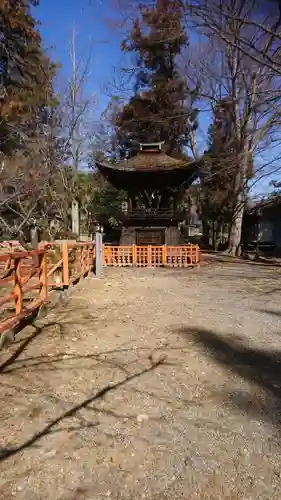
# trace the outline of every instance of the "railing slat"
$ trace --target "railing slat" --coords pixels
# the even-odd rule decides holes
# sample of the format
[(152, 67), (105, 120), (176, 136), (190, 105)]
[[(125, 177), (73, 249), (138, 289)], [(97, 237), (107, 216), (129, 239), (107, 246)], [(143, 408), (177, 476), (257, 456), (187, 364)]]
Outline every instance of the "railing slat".
[[(9, 252), (0, 256), (0, 286), (2, 290), (0, 301), (1, 314), (0, 319), (0, 335), (7, 330), (16, 326), (24, 319), (37, 309), (48, 299), (48, 295), (52, 289), (62, 285), (67, 286), (72, 282), (78, 280), (92, 270), (94, 266), (95, 250), (95, 246), (93, 242), (84, 242), (72, 244), (64, 243), (60, 244), (56, 243), (40, 244), (39, 249), (35, 250), (19, 252)], [(78, 259), (72, 268), (70, 260), (72, 250), (77, 253)], [(59, 283), (54, 281), (55, 273), (59, 274)], [(58, 255), (53, 251), (57, 246), (59, 249)], [(72, 275), (70, 280), (70, 273), (74, 270), (74, 280)], [(49, 262), (57, 258), (57, 262)], [(35, 262), (34, 256), (38, 257)], [(12, 308), (14, 312), (10, 312)]]
[(132, 265), (140, 267), (158, 267), (162, 266), (177, 267), (189, 267), (199, 265), (200, 259), (200, 250), (198, 245), (190, 245), (176, 246), (171, 246), (167, 245), (157, 246), (150, 245), (146, 246), (141, 246), (133, 245), (129, 246), (121, 245), (118, 246), (104, 245), (103, 250), (103, 262), (105, 266), (122, 267), (132, 266)]
[(15, 258), (14, 281), (14, 285), (15, 305), (15, 310), (16, 314), (20, 314), (22, 310), (23, 296), (21, 282), (20, 266), (21, 262), (20, 258), (16, 257), (18, 258)]
[[(10, 303), (14, 303), (14, 315), (5, 318), (5, 307), (4, 316), (0, 321), (0, 334), (8, 329), (14, 327), (34, 310), (47, 300), (50, 289), (60, 285), (67, 286), (71, 283), (78, 280), (93, 268), (95, 256), (95, 245), (91, 243), (70, 243), (64, 242), (60, 247), (58, 259), (49, 269), (47, 262), (49, 255), (58, 244), (49, 244), (40, 249), (27, 252), (10, 252), (0, 256), (0, 267), (2, 268), (3, 278), (0, 277), (0, 285), (4, 291), (0, 299), (0, 307)], [(170, 246), (139, 246), (135, 245), (127, 246), (119, 246), (103, 245), (103, 259), (104, 265), (109, 266), (123, 267), (127, 266), (150, 267), (168, 266), (173, 267), (187, 267), (200, 264), (200, 250), (198, 245)], [(55, 272), (60, 272), (60, 283), (53, 283), (53, 276)], [(26, 299), (26, 294), (35, 291), (38, 295)], [(39, 257), (35, 265), (34, 256)], [(74, 263), (70, 260), (74, 253)], [(26, 300), (29, 300), (29, 304), (25, 305)]]

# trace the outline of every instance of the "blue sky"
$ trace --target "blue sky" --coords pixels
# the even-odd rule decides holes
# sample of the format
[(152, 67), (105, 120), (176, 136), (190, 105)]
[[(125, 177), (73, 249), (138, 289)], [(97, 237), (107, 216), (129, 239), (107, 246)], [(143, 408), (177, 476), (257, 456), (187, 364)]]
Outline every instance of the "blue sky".
[[(45, 47), (53, 59), (62, 65), (57, 78), (62, 82), (71, 74), (69, 51), (72, 30), (74, 25), (77, 33), (77, 47), (78, 57), (82, 55), (86, 56), (92, 50), (91, 70), (87, 86), (87, 93), (96, 97), (99, 103), (95, 115), (97, 119), (108, 102), (108, 92), (106, 87), (114, 80), (115, 68), (127, 66), (128, 58), (120, 51), (120, 44), (122, 37), (118, 28), (112, 25), (118, 16), (118, 12), (113, 6), (115, 0), (40, 0), (40, 6), (35, 8), (34, 15), (41, 23), (40, 29)], [(201, 143), (205, 142), (207, 131), (210, 121), (209, 113), (204, 112), (201, 116), (200, 125), (202, 132), (199, 139)]]
[[(93, 112), (97, 120), (108, 101), (107, 88), (110, 82), (114, 81), (115, 68), (126, 65), (126, 59), (120, 49), (120, 43), (122, 36), (114, 23), (118, 15), (116, 10), (112, 8), (113, 0), (40, 0), (40, 6), (34, 9), (34, 17), (41, 22), (40, 30), (42, 35), (44, 45), (53, 60), (62, 65), (58, 75), (58, 83), (64, 83), (71, 73), (69, 51), (72, 30), (74, 26), (77, 34), (77, 48), (78, 58), (83, 55), (87, 57), (90, 50), (92, 54), (91, 69), (87, 85), (87, 95), (97, 98), (98, 106)], [(200, 135), (199, 140), (204, 148), (208, 126), (210, 122), (210, 112), (205, 112), (200, 115)], [(268, 191), (268, 180), (267, 178), (257, 190)]]
[(70, 67), (69, 48), (72, 30), (75, 25), (78, 57), (83, 56), (87, 57), (90, 50), (92, 54), (91, 69), (87, 86), (87, 92), (98, 98), (100, 110), (105, 107), (107, 100), (105, 94), (107, 85), (110, 81), (114, 70), (114, 66), (118, 66), (122, 57), (120, 49), (120, 36), (117, 29), (113, 28), (110, 22), (110, 16), (114, 15), (110, 9), (113, 0), (41, 0), (39, 7), (34, 8), (34, 17), (41, 22), (40, 30), (42, 35), (44, 45), (53, 60), (61, 64), (58, 79), (64, 81), (70, 74)]

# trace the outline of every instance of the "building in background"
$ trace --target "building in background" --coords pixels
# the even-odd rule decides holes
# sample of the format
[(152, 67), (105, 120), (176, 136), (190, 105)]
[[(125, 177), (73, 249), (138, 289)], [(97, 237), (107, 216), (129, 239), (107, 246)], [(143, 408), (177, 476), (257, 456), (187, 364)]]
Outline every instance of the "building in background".
[(123, 202), (117, 217), (122, 224), (120, 244), (125, 245), (135, 244), (140, 245), (176, 245), (184, 243), (182, 225), (187, 226), (190, 219), (195, 217), (192, 208), (186, 198), (186, 190), (198, 176), (198, 164), (190, 159), (176, 159), (167, 155), (164, 150), (164, 143), (154, 143), (144, 144), (140, 143), (137, 154), (131, 158), (112, 163), (105, 161), (96, 161), (97, 168), (112, 185), (121, 190), (126, 191), (127, 195), (127, 201)]

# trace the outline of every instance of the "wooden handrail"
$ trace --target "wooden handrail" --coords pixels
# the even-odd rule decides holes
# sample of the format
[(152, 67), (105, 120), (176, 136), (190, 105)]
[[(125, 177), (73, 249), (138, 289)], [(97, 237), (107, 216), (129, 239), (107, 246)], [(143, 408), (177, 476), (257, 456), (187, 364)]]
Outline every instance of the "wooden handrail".
[[(18, 252), (8, 252), (0, 257), (0, 276), (2, 267), (5, 271), (0, 278), (0, 287), (3, 293), (0, 299), (0, 309), (7, 304), (13, 304), (13, 311), (10, 315), (4, 307), (2, 320), (0, 317), (0, 334), (14, 327), (36, 310), (47, 300), (51, 291), (58, 286), (66, 287), (80, 279), (93, 269), (95, 254), (95, 246), (93, 242), (70, 243), (69, 242), (47, 244), (37, 250)], [(200, 264), (200, 250), (198, 245), (170, 246), (139, 246), (135, 245), (127, 246), (118, 246), (104, 245), (103, 250), (103, 261), (106, 266), (123, 266), (158, 267), (162, 266), (179, 267), (187, 267)], [(51, 257), (56, 260), (50, 263)], [(59, 278), (54, 282), (54, 277)], [(39, 257), (34, 260), (34, 256)], [(28, 297), (31, 291), (32, 295)]]
[[(41, 244), (38, 250), (25, 251), (21, 252), (8, 252), (0, 256), (0, 288), (2, 291), (2, 296), (0, 296), (0, 305), (2, 316), (0, 319), (0, 335), (7, 330), (13, 328), (48, 300), (50, 292), (55, 288), (59, 286), (67, 287), (71, 283), (77, 281), (91, 271), (94, 265), (94, 243), (90, 242), (72, 243), (62, 242), (62, 244), (56, 243)], [(7, 304), (13, 304), (13, 312), (9, 314), (7, 308), (3, 307)], [(71, 255), (74, 251), (76, 258), (73, 264), (71, 261)], [(2, 274), (3, 278), (1, 278), (1, 269), (5, 270)], [(33, 259), (35, 255), (38, 259)]]
[(8, 256), (9, 257), (14, 259), (18, 258), (21, 259), (30, 257), (31, 256), (38, 256), (42, 254), (43, 251), (44, 253), (44, 249), (40, 249), (38, 250), (34, 250), (22, 252), (19, 251), (15, 252), (8, 252), (2, 255), (0, 255), (0, 261), (6, 261)]

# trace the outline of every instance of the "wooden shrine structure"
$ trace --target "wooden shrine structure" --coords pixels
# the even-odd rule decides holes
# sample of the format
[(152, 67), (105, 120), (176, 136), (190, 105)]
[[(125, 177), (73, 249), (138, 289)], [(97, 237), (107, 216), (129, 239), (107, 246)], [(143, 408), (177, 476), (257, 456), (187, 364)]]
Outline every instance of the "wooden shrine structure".
[(121, 245), (181, 245), (181, 239), (179, 225), (188, 216), (189, 206), (183, 204), (184, 195), (187, 189), (198, 176), (198, 165), (194, 160), (173, 158), (167, 155), (164, 150), (164, 142), (144, 144), (140, 143), (137, 154), (130, 158), (113, 163), (105, 161), (96, 161), (97, 168), (116, 188), (126, 191), (128, 195), (127, 200), (120, 209), (118, 219), (122, 221)]

